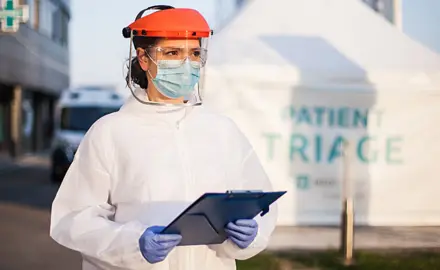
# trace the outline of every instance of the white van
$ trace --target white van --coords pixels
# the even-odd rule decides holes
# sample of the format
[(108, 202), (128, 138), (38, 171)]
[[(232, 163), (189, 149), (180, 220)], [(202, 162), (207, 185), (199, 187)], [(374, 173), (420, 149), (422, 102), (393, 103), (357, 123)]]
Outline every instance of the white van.
[(82, 87), (64, 91), (61, 96), (57, 106), (55, 118), (55, 133), (51, 150), (51, 180), (57, 183), (61, 183), (64, 176), (72, 161), (78, 147), (82, 139), (87, 131), (95, 121), (105, 115), (119, 110), (124, 101), (123, 97), (111, 88), (99, 87)]

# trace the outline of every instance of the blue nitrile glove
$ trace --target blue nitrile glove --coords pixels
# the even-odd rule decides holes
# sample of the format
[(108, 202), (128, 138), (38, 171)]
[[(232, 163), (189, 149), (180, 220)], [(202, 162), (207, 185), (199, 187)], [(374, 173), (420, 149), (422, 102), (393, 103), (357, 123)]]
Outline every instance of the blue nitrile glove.
[(253, 241), (257, 235), (258, 229), (258, 224), (255, 220), (251, 219), (243, 219), (228, 223), (225, 229), (229, 239), (239, 247), (239, 248), (244, 249), (248, 247)]
[(160, 262), (164, 260), (172, 249), (179, 244), (182, 238), (180, 235), (172, 234), (158, 234), (166, 227), (160, 226), (154, 226), (146, 229), (140, 238), (139, 241), (140, 250), (143, 256), (148, 262), (152, 264)]

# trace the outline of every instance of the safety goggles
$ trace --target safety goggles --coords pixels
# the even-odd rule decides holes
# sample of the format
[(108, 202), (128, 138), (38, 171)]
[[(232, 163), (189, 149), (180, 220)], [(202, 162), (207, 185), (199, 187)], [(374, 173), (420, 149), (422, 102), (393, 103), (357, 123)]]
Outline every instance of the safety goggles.
[(194, 68), (201, 68), (205, 66), (207, 58), (207, 49), (199, 47), (195, 48), (177, 47), (160, 47), (155, 46), (144, 49), (146, 55), (160, 68), (176, 68), (181, 66), (188, 60)]

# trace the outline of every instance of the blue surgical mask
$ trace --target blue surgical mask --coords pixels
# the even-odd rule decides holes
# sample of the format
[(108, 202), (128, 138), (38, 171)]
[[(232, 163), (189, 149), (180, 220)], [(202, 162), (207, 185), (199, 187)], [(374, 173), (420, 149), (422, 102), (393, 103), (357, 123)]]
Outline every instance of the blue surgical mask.
[(165, 96), (169, 98), (177, 98), (190, 96), (194, 90), (195, 85), (198, 83), (200, 76), (200, 68), (194, 67), (187, 59), (183, 64), (178, 60), (160, 60), (157, 64), (158, 69), (156, 77), (152, 81), (158, 91)]

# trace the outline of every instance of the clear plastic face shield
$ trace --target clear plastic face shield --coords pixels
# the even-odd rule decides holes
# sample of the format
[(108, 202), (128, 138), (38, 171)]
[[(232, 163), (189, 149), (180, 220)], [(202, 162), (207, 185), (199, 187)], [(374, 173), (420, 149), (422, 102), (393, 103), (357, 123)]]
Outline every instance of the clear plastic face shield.
[(135, 99), (144, 104), (163, 106), (196, 106), (202, 104), (203, 92), (203, 85), (205, 74), (205, 67), (207, 60), (209, 37), (205, 38), (177, 38), (169, 37), (165, 38), (159, 37), (136, 36), (132, 31), (130, 39), (130, 47), (129, 60), (127, 74), (127, 85)]

